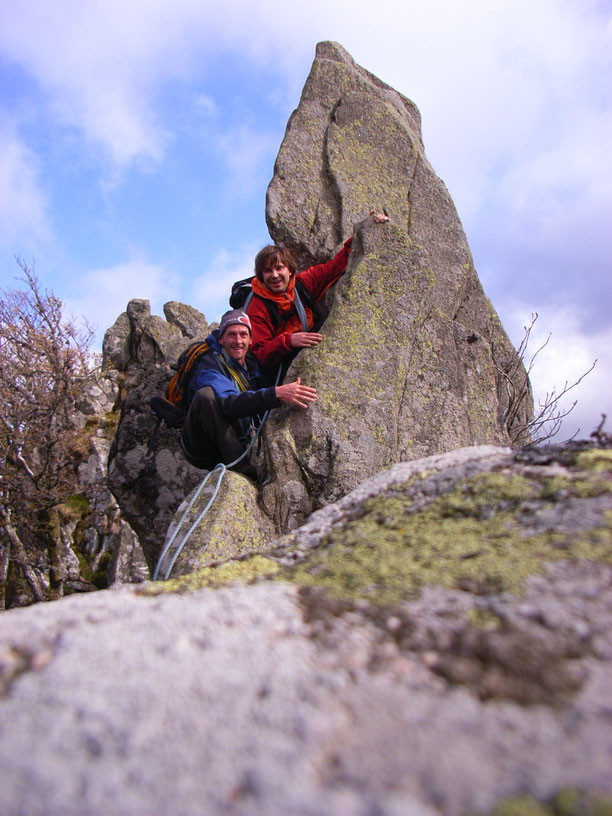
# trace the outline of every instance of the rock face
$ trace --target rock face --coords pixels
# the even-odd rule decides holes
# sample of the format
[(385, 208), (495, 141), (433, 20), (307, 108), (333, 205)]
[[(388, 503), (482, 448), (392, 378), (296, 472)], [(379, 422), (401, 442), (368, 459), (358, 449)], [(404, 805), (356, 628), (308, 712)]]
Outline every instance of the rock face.
[[(612, 685), (612, 456), (610, 450), (573, 448), (526, 453), (483, 446), (396, 465), (312, 516), (308, 523), (252, 558), (221, 564), (200, 577), (212, 585), (267, 574), (268, 578), (180, 594), (147, 594), (170, 588), (187, 590), (189, 579), (80, 596), (4, 613), (0, 633), (0, 810), (4, 816), (107, 816), (231, 814), (266, 816), (462, 816), (492, 813), (500, 799), (519, 796), (524, 805), (495, 813), (606, 813), (603, 797), (612, 795)], [(565, 788), (553, 811), (523, 797), (549, 801)], [(599, 800), (597, 811), (583, 806), (590, 796)]]
[(122, 374), (124, 398), (121, 407), (121, 418), (109, 457), (108, 474), (110, 488), (120, 505), (123, 515), (136, 531), (151, 573), (154, 569), (163, 544), (164, 538), (174, 512), (189, 492), (202, 478), (202, 472), (188, 464), (179, 449), (178, 432), (162, 424), (155, 433), (156, 419), (149, 406), (150, 397), (164, 392), (172, 374), (171, 366), (183, 350), (195, 339), (204, 339), (208, 333), (208, 325), (204, 316), (192, 307), (175, 302), (164, 304), (165, 319), (151, 314), (149, 301), (131, 300), (126, 311), (106, 333), (103, 346), (104, 364), (116, 369)]
[(179, 507), (168, 530), (164, 544), (164, 557), (159, 560), (158, 574), (160, 578), (175, 577), (196, 572), (212, 563), (254, 551), (275, 538), (275, 532), (271, 521), (262, 511), (258, 504), (257, 489), (251, 481), (231, 471), (227, 471), (221, 476), (213, 471), (209, 480), (196, 488)]
[[(277, 480), (264, 493), (265, 508), (281, 531), (301, 523), (312, 510), (343, 495), (368, 476), (389, 465), (467, 445), (520, 443), (528, 438), (524, 428), (532, 407), (528, 378), (478, 280), (464, 232), (450, 196), (424, 155), (419, 114), (414, 104), (363, 69), (336, 43), (321, 43), (297, 109), (291, 116), (268, 192), (266, 214), (272, 238), (293, 248), (303, 264), (329, 259), (357, 225), (347, 273), (335, 289), (322, 345), (298, 355), (291, 372), (318, 389), (320, 400), (307, 412), (274, 412), (267, 428), (268, 463)], [(371, 208), (386, 209), (392, 221), (381, 226), (364, 220)], [(507, 395), (522, 394), (520, 405)]]

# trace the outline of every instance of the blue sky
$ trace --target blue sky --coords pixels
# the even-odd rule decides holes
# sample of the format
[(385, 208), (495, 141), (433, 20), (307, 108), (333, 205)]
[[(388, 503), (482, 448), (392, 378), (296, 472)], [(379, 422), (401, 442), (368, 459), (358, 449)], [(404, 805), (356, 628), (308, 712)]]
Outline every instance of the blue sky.
[(574, 393), (580, 403), (564, 426), (563, 438), (579, 427), (588, 436), (604, 411), (612, 419), (612, 0), (404, 0), (378, 4), (356, 0), (312, 0), (307, 3), (179, 0), (0, 0), (0, 286), (17, 286), (15, 254), (35, 265), (42, 283), (104, 333), (132, 297), (150, 298), (155, 314), (170, 298), (193, 304), (212, 321), (224, 310), (231, 282), (250, 273), (255, 252), (269, 240), (264, 219), (265, 192), (288, 117), (297, 104), (319, 40), (336, 39), (362, 65), (413, 100), (421, 110), (426, 154), (456, 202), (483, 286), (516, 345), (533, 311), (539, 314), (531, 346), (535, 350), (551, 331), (552, 338), (535, 363), (532, 380), (538, 398), (582, 374), (597, 357), (597, 366)]

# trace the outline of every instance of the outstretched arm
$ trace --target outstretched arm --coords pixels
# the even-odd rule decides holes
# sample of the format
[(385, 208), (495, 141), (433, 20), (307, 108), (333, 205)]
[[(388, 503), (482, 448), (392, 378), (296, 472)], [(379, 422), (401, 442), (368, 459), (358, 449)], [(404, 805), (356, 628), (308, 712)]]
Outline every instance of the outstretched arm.
[(317, 398), (317, 394), (315, 389), (302, 384), (299, 376), (295, 382), (285, 384), (275, 387), (275, 393), (277, 398), (284, 402), (296, 405), (303, 408), (307, 408), (309, 403), (314, 402)]

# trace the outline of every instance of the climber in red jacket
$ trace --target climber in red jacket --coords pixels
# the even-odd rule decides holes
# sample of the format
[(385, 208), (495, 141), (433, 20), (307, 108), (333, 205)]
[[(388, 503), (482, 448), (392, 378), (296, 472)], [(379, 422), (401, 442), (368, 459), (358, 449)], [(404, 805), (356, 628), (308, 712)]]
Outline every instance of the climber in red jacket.
[[(255, 260), (255, 277), (251, 283), (253, 295), (247, 306), (247, 312), (251, 321), (253, 339), (252, 350), (262, 367), (269, 367), (282, 361), (289, 355), (293, 356), (301, 349), (317, 345), (324, 338), (316, 329), (316, 320), (313, 309), (330, 286), (334, 284), (346, 270), (352, 241), (352, 236), (332, 260), (297, 273), (295, 259), (286, 247), (268, 245), (259, 252)], [(375, 222), (382, 223), (389, 220), (386, 214), (373, 211), (369, 213)]]

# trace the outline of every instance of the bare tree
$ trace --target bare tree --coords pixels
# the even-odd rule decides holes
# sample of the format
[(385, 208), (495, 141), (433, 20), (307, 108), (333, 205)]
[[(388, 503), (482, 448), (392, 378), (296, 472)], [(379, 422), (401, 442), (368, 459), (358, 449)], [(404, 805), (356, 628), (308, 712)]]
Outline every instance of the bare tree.
[(519, 420), (524, 413), (524, 408), (531, 395), (530, 375), (537, 357), (550, 341), (551, 333), (529, 358), (527, 364), (528, 348), (532, 330), (538, 318), (538, 313), (532, 313), (530, 324), (524, 327), (524, 335), (512, 361), (504, 370), (498, 369), (505, 387), (508, 403), (504, 418), (504, 423), (509, 432), (512, 443), (515, 444), (529, 435), (532, 444), (540, 444), (554, 438), (560, 430), (564, 419), (569, 415), (577, 404), (577, 399), (567, 408), (561, 408), (560, 401), (586, 377), (595, 367), (597, 360), (580, 377), (570, 384), (567, 379), (560, 390), (553, 388), (539, 403), (532, 417), (523, 422)]
[[(76, 398), (92, 375), (92, 359), (88, 350), (94, 332), (87, 326), (79, 327), (75, 321), (64, 318), (62, 302), (52, 293), (43, 292), (34, 270), (18, 259), (26, 289), (0, 290), (0, 466), (0, 526), (2, 545), (8, 552), (2, 562), (20, 570), (35, 600), (62, 595), (60, 531), (58, 505), (74, 492), (79, 457), (76, 431), (72, 418)], [(48, 587), (35, 567), (36, 563), (48, 566)]]

